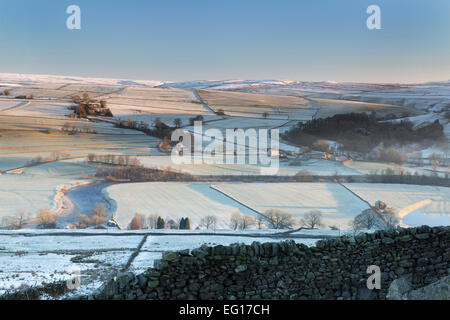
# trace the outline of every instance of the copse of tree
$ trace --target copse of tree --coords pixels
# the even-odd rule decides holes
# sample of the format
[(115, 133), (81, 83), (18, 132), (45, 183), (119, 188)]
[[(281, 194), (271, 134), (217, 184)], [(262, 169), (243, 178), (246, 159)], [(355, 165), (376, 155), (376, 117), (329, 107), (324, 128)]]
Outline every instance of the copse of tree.
[(268, 225), (271, 229), (280, 229), (291, 228), (294, 226), (295, 222), (292, 216), (292, 214), (279, 209), (270, 209), (264, 213), (265, 218)]
[(106, 208), (105, 205), (101, 204), (95, 204), (92, 208), (89, 215), (85, 214), (79, 214), (78, 217), (78, 222), (74, 225), (78, 229), (84, 229), (90, 227), (99, 228), (104, 226), (107, 220)]
[[(415, 129), (413, 125), (409, 120), (402, 120), (397, 122), (383, 121), (379, 121), (376, 117), (362, 113), (350, 113), (348, 114), (340, 114), (327, 118), (314, 119), (306, 122), (301, 122), (294, 128), (284, 134), (283, 138), (296, 144), (303, 145), (312, 146), (317, 138), (335, 140), (342, 144), (346, 150), (349, 150), (368, 153), (374, 148), (382, 143), (387, 146), (403, 145), (413, 143), (427, 142), (429, 144), (445, 139), (443, 127), (438, 120), (430, 124)], [(311, 143), (311, 137), (316, 137)]]
[(2, 219), (0, 226), (2, 228), (10, 230), (17, 230), (21, 229), (25, 226), (27, 225), (29, 216), (28, 215), (24, 210), (22, 210), (14, 216), (12, 217), (7, 216), (3, 216)]
[(304, 215), (302, 219), (300, 221), (302, 226), (309, 229), (316, 229), (320, 227), (323, 227), (324, 225), (322, 221), (322, 215), (321, 211), (317, 210), (312, 210)]
[(153, 125), (150, 129), (148, 123), (141, 121), (139, 123), (131, 119), (126, 120), (122, 119), (118, 120), (115, 124), (116, 127), (129, 129), (136, 130), (140, 131), (148, 135), (156, 137), (162, 139), (167, 138), (170, 140), (173, 132), (176, 128), (167, 125), (161, 121), (158, 116), (153, 123)]
[(57, 225), (56, 216), (56, 214), (47, 209), (40, 209), (37, 215), (38, 224), (39, 228), (44, 229), (55, 229)]
[(3, 92), (3, 93), (5, 96), (9, 96), (10, 94), (10, 93), (9, 89), (5, 89)]
[(166, 169), (162, 170), (149, 168), (145, 168), (140, 166), (135, 166), (130, 165), (126, 166), (117, 166), (119, 167), (104, 169), (106, 168), (100, 168), (97, 170), (96, 177), (99, 177), (114, 181), (120, 180), (123, 181), (144, 182), (155, 181), (195, 181), (196, 177), (186, 173), (177, 172)]
[(75, 112), (69, 116), (73, 117), (82, 118), (87, 118), (90, 116), (97, 116), (114, 117), (110, 109), (106, 107), (107, 103), (105, 100), (98, 101), (90, 98), (88, 93), (83, 93), (81, 98), (77, 95), (72, 96), (72, 101), (75, 105), (69, 108)]

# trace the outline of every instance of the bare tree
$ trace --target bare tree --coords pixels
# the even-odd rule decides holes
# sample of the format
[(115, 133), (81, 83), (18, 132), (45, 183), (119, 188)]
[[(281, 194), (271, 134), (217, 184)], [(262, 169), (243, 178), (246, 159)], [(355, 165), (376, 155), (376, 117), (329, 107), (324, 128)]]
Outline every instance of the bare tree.
[(95, 204), (93, 208), (91, 209), (92, 221), (93, 226), (98, 227), (106, 223), (106, 208), (104, 204)]
[(244, 213), (241, 217), (239, 224), (239, 229), (244, 230), (245, 230), (252, 226), (256, 224), (256, 220), (253, 216), (245, 214)]
[(154, 214), (147, 216), (147, 224), (150, 229), (157, 229), (158, 215)]
[(294, 224), (294, 220), (291, 213), (286, 212), (278, 209), (270, 209), (264, 213), (264, 215), (268, 224), (270, 228), (275, 229), (291, 228)]
[(375, 228), (380, 227), (380, 224), (382, 224), (382, 221), (379, 215), (371, 209), (367, 209), (362, 212), (362, 213), (355, 217), (351, 223), (352, 228), (355, 230), (360, 230), (365, 229), (369, 230)]
[(215, 216), (211, 215), (208, 216), (204, 217), (203, 217), (200, 222), (200, 225), (206, 228), (207, 229), (215, 229), (216, 227), (217, 219)]
[(322, 219), (322, 215), (320, 211), (318, 210), (314, 210), (305, 214), (301, 221), (302, 226), (303, 226), (307, 228), (314, 229), (323, 226)]
[(167, 224), (166, 222), (166, 227), (169, 229), (179, 229), (179, 222), (178, 224), (175, 220), (166, 218)]
[(265, 222), (265, 218), (261, 215), (258, 215), (256, 219), (256, 223), (259, 230), (261, 230), (264, 225), (265, 225), (264, 220)]
[(238, 212), (234, 212), (231, 217), (230, 220), (230, 225), (231, 229), (236, 230), (239, 228), (239, 223), (241, 218), (241, 214)]

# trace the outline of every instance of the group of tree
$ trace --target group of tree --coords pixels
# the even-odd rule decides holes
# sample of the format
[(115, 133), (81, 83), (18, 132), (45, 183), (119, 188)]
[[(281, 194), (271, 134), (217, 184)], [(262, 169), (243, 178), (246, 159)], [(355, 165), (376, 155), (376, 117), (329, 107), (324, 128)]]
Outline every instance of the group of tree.
[(0, 228), (4, 229), (13, 230), (19, 230), (23, 228), (28, 224), (30, 217), (30, 215), (24, 210), (19, 211), (15, 216), (3, 216), (0, 224)]
[(396, 171), (390, 168), (388, 168), (378, 172), (374, 172), (366, 176), (367, 180), (372, 183), (379, 183), (402, 184), (425, 185), (441, 186), (446, 187), (450, 187), (449, 173), (447, 171), (443, 176), (439, 176), (436, 172), (432, 172), (428, 175), (423, 174), (419, 174), (417, 171), (413, 173), (409, 171), (402, 170)]
[(297, 226), (308, 229), (317, 229), (325, 226), (322, 220), (322, 215), (321, 211), (317, 210), (313, 210), (304, 214), (302, 218), (296, 221), (291, 213), (278, 209), (270, 209), (263, 214), (265, 220), (268, 227), (272, 229), (291, 229)]
[(32, 100), (34, 99), (34, 95), (32, 94), (30, 95), (19, 95), (15, 97), (15, 99), (26, 100)]
[(264, 215), (267, 226), (271, 229), (282, 229), (291, 228), (295, 225), (295, 221), (291, 213), (278, 209), (271, 209), (264, 212)]
[(84, 93), (81, 97), (77, 95), (72, 96), (72, 102), (75, 104), (69, 108), (75, 112), (70, 117), (84, 118), (88, 118), (90, 116), (96, 116), (113, 117), (111, 110), (107, 108), (107, 104), (106, 100), (101, 100), (99, 101), (95, 99), (90, 98), (88, 93)]
[(204, 217), (200, 220), (200, 227), (202, 227), (206, 229), (216, 229), (217, 223), (217, 217), (213, 215), (209, 215)]
[(245, 230), (253, 226), (258, 225), (258, 228), (261, 229), (263, 225), (263, 220), (261, 216), (257, 218), (253, 216), (246, 214), (242, 214), (238, 212), (236, 212), (231, 215), (230, 221), (230, 225), (231, 229), (236, 230)]
[(443, 127), (438, 120), (427, 125), (415, 128), (412, 122), (407, 120), (393, 121), (379, 121), (375, 113), (369, 115), (365, 113), (352, 113), (335, 115), (331, 117), (315, 119), (304, 122), (299, 122), (297, 126), (284, 134), (283, 138), (293, 143), (312, 147), (318, 138), (337, 141), (344, 147), (342, 149), (364, 153), (369, 153), (372, 149), (381, 144), (387, 147), (394, 146), (400, 146), (413, 143), (421, 143), (424, 145), (430, 145), (445, 138)]
[[(169, 126), (163, 122), (161, 120), (158, 116), (153, 122), (151, 127), (147, 122), (137, 122), (131, 119), (121, 119), (116, 122), (115, 126), (119, 128), (123, 128), (135, 130), (140, 131), (148, 135), (156, 137), (162, 139), (166, 138), (170, 140), (173, 131), (178, 128)], [(176, 122), (181, 125), (178, 121)]]
[(66, 132), (73, 134), (78, 133), (87, 133), (96, 134), (97, 132), (93, 129), (93, 125), (91, 124), (81, 125), (79, 126), (75, 124), (72, 124), (68, 122), (67, 122), (62, 126), (61, 131)]
[(176, 221), (172, 219), (167, 218), (166, 220), (159, 216), (154, 214), (146, 217), (145, 215), (139, 214), (137, 213), (132, 219), (129, 224), (127, 228), (130, 230), (156, 229), (169, 229), (190, 230), (191, 226), (190, 225), (190, 220), (188, 217), (184, 217)]
[(114, 181), (145, 182), (160, 181), (164, 182), (171, 181), (195, 181), (197, 178), (189, 174), (170, 170), (171, 169), (158, 170), (160, 169), (147, 168), (139, 166), (133, 166), (129, 165), (127, 166), (119, 166), (112, 168), (99, 168), (96, 173), (96, 177), (103, 178), (107, 180)]
[(106, 209), (105, 205), (101, 204), (95, 204), (92, 208), (89, 215), (87, 214), (78, 214), (78, 221), (75, 225), (75, 229), (84, 229), (92, 227), (95, 228), (104, 228), (107, 221), (107, 216)]
[(370, 152), (369, 157), (373, 160), (384, 162), (390, 162), (398, 164), (403, 164), (407, 162), (408, 158), (407, 154), (400, 149), (392, 147), (388, 147), (386, 148), (382, 143), (381, 145), (377, 147), (373, 150)]
[(40, 209), (37, 215), (38, 227), (42, 229), (55, 229), (57, 226), (57, 214), (47, 209)]
[(138, 159), (128, 155), (98, 155), (90, 153), (87, 158), (87, 161), (91, 163), (104, 164), (115, 166), (136, 167), (142, 167), (142, 165)]

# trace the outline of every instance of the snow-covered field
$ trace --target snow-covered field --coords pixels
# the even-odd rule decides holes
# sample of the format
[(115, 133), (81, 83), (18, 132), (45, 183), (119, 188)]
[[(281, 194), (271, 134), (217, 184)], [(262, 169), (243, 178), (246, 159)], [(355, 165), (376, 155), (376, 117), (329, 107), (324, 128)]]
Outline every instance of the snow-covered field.
[(426, 167), (409, 167), (405, 165), (402, 166), (394, 163), (380, 163), (376, 162), (354, 161), (344, 162), (344, 165), (363, 174), (382, 174), (386, 170), (393, 170), (396, 174), (407, 173), (412, 174), (418, 173), (422, 175), (428, 175), (432, 174), (432, 170), (427, 170)]
[(338, 184), (326, 183), (224, 183), (217, 183), (214, 187), (232, 198), (261, 213), (271, 209), (279, 209), (293, 214), (296, 219), (301, 219), (305, 213), (315, 210), (321, 211), (324, 223), (328, 226), (332, 225), (339, 226), (344, 229), (348, 227), (349, 221), (364, 210), (369, 206)]
[(232, 213), (236, 212), (256, 214), (250, 210), (210, 188), (209, 184), (182, 183), (174, 182), (155, 182), (153, 183), (143, 183), (121, 184), (110, 186), (105, 191), (111, 199), (115, 201), (117, 210), (115, 216), (121, 227), (126, 228), (136, 213), (148, 216), (154, 214), (158, 215), (167, 220), (172, 219), (175, 221), (184, 217), (189, 217), (191, 221), (191, 228), (194, 229), (199, 226), (202, 218), (211, 215), (217, 216), (217, 223), (216, 227), (220, 229), (228, 229)]
[(392, 207), (402, 220), (403, 224), (407, 226), (420, 226), (425, 224), (431, 226), (450, 225), (450, 188), (429, 186), (409, 185), (383, 184), (367, 184), (356, 183), (352, 184), (345, 184), (348, 188), (373, 205), (379, 200), (383, 201), (390, 207)]
[(259, 94), (211, 90), (199, 90), (198, 92), (204, 102), (215, 111), (223, 110), (226, 115), (234, 116), (253, 117), (261, 118), (265, 113), (268, 118), (272, 118), (306, 120), (310, 120), (316, 111), (313, 105), (309, 101), (299, 97), (284, 96), (278, 95)]
[(8, 290), (24, 286), (39, 286), (45, 283), (49, 283), (68, 279), (74, 275), (70, 272), (79, 268), (81, 275), (81, 292), (96, 289), (105, 279), (125, 265), (131, 255), (143, 238), (143, 236), (70, 236), (33, 236), (34, 232), (29, 232), (31, 236), (10, 234), (0, 235), (0, 294)]
[[(64, 235), (59, 234), (52, 235), (53, 231), (42, 231), (24, 230), (19, 233), (14, 231), (5, 231), (0, 234), (0, 294), (18, 288), (32, 286), (40, 286), (46, 283), (70, 280), (79, 271), (81, 279), (81, 287), (65, 296), (88, 294), (100, 286), (104, 281), (118, 272), (125, 267), (130, 258), (144, 238), (144, 232), (127, 235), (120, 231), (97, 230), (76, 232), (66, 231)], [(234, 243), (241, 243), (250, 244), (255, 241), (262, 242), (274, 242), (287, 240), (282, 238), (275, 239), (264, 236), (265, 231), (261, 230), (261, 236), (244, 237), (244, 232), (234, 232), (227, 235), (203, 235), (199, 231), (195, 236), (191, 233), (181, 232), (171, 235), (150, 235), (128, 270), (139, 273), (153, 266), (154, 261), (161, 258), (162, 252), (197, 248), (204, 244), (209, 245), (228, 245)], [(311, 246), (319, 239), (297, 238), (293, 241)]]

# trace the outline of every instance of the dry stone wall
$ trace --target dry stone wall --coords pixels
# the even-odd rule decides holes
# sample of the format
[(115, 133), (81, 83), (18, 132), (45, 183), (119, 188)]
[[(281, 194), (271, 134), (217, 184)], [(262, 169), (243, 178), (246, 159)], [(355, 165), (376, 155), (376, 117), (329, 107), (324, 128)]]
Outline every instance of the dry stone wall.
[[(142, 274), (120, 273), (87, 298), (92, 299), (200, 299), (205, 300), (216, 299), (220, 300), (247, 299), (385, 299), (390, 285), (395, 279), (408, 276), (413, 289), (421, 288), (449, 275), (450, 261), (450, 227), (437, 227), (433, 228), (425, 227), (380, 231), (370, 234), (362, 234), (355, 237), (343, 237), (319, 241), (314, 248), (290, 241), (278, 243), (254, 243), (250, 245), (236, 244), (228, 246), (203, 246), (198, 249), (164, 253), (162, 259), (155, 262), (154, 266)], [(367, 268), (372, 265), (380, 266), (381, 272), (381, 290), (367, 290)]]

